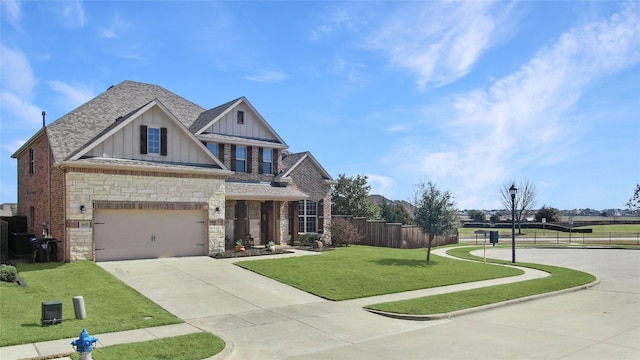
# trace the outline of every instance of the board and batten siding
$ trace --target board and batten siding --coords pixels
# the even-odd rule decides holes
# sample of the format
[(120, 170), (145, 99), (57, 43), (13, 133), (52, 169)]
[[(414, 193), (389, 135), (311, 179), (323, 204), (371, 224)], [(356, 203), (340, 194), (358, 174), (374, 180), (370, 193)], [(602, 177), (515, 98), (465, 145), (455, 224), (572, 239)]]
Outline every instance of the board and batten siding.
[[(244, 104), (241, 104), (235, 107), (224, 116), (211, 126), (205, 130), (205, 133), (225, 134), (226, 135), (271, 141), (277, 141), (278, 139), (271, 129), (260, 119), (259, 115), (255, 113), (252, 109)], [(244, 112), (244, 124), (239, 124), (237, 120), (237, 115), (238, 111)]]
[[(154, 106), (146, 112), (129, 123), (124, 127), (109, 137), (92, 149), (92, 151), (87, 155), (99, 157), (155, 161), (212, 165), (216, 163), (211, 159), (204, 150), (195, 144), (193, 139), (191, 138), (181, 129), (158, 107)], [(168, 151), (166, 156), (155, 154), (140, 154), (140, 125), (145, 125), (149, 127), (167, 128), (167, 149)]]

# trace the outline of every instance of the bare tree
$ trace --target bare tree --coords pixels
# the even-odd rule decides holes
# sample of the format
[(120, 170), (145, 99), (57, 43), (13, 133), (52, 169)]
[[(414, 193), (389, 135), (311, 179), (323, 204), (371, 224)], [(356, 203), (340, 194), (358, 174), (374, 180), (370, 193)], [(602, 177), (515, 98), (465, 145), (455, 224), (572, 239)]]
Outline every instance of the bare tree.
[(627, 201), (626, 205), (632, 213), (636, 213), (636, 214), (640, 215), (640, 183), (635, 185), (637, 186), (636, 187), (633, 196)]
[(515, 205), (516, 213), (515, 219), (518, 224), (518, 234), (522, 234), (521, 225), (522, 219), (526, 212), (532, 211), (536, 205), (537, 201), (537, 192), (535, 184), (526, 179), (518, 183), (514, 180), (509, 182), (504, 183), (500, 189), (503, 204), (508, 211), (511, 212), (512, 206), (512, 199), (508, 189), (513, 185), (516, 185), (517, 190), (515, 198)]

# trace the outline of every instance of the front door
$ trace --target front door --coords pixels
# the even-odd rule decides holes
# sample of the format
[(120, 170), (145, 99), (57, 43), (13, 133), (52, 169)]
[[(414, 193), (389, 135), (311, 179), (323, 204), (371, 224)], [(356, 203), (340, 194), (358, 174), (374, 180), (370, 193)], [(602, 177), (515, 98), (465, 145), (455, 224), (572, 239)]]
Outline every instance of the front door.
[(235, 207), (234, 230), (234, 241), (240, 239), (244, 239), (248, 233), (248, 205), (246, 201), (240, 200), (236, 202)]

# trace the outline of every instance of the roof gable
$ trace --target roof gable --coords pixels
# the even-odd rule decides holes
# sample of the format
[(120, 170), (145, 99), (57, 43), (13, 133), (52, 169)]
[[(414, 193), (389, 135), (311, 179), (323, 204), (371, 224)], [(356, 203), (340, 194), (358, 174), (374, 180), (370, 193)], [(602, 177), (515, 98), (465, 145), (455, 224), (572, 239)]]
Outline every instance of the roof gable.
[(116, 158), (138, 160), (147, 160), (153, 156), (139, 154), (140, 125), (163, 127), (169, 128), (170, 136), (167, 141), (169, 153), (159, 161), (166, 162), (217, 165), (222, 169), (226, 169), (222, 163), (199, 141), (195, 137), (160, 100), (154, 99), (140, 108), (118, 119), (110, 126), (95, 137), (84, 147), (70, 156), (68, 160), (78, 160), (84, 157)]
[[(203, 135), (212, 134), (266, 141), (286, 145), (286, 143), (258, 112), (244, 96), (209, 110), (201, 114), (189, 129), (197, 135)], [(238, 112), (242, 112), (243, 117), (240, 121)]]
[(335, 183), (335, 180), (331, 176), (322, 166), (315, 158), (310, 152), (304, 152), (302, 153), (290, 154), (283, 158), (283, 164), (286, 170), (281, 174), (277, 177), (284, 178), (289, 178), (292, 172), (302, 164), (306, 161), (309, 161), (318, 171), (322, 176), (325, 181), (329, 183)]
[(47, 133), (49, 137), (54, 158), (56, 162), (65, 160), (84, 147), (102, 133), (111, 129), (114, 125), (114, 121), (119, 118), (125, 117), (156, 98), (186, 127), (191, 126), (205, 109), (159, 86), (130, 81), (124, 81), (119, 84), (111, 87), (106, 91), (55, 121), (47, 127)]

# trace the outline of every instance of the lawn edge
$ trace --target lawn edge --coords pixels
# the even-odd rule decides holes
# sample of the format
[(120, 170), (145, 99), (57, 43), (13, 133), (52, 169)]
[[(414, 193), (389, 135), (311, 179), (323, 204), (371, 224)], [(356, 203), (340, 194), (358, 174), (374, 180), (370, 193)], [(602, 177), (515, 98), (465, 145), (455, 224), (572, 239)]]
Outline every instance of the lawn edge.
[[(595, 275), (591, 274), (595, 279), (593, 282), (559, 290), (532, 295), (494, 303), (443, 313), (422, 315), (416, 314), (406, 314), (389, 312), (363, 307), (364, 310), (379, 315), (398, 319), (418, 321), (426, 321), (447, 319), (451, 319), (455, 317), (473, 313), (492, 309), (530, 301), (577, 291), (589, 289), (600, 284), (600, 279)], [(457, 259), (463, 261), (481, 262), (481, 260), (462, 258), (452, 255)], [(494, 265), (503, 266), (514, 266), (514, 265), (500, 263), (494, 262), (490, 262)], [(472, 245), (462, 245), (461, 247), (476, 247)], [(516, 268), (522, 265), (515, 264)], [(451, 246), (452, 249), (458, 246)], [(531, 280), (522, 280), (526, 282)]]
[(490, 304), (444, 313), (424, 315), (394, 313), (371, 309), (369, 308), (363, 307), (363, 309), (369, 312), (383, 316), (404, 320), (425, 321), (448, 319), (464, 315), (487, 310), (540, 299), (572, 292), (589, 289), (600, 284), (600, 280), (597, 276), (595, 280), (591, 283), (580, 285), (575, 287), (518, 298)]

